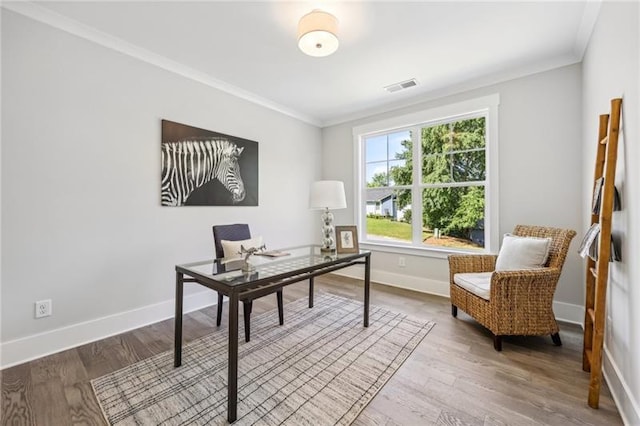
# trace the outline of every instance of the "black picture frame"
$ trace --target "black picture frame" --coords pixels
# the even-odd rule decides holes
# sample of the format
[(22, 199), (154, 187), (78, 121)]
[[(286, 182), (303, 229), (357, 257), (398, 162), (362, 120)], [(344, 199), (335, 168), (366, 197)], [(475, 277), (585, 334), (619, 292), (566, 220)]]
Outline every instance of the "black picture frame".
[[(258, 206), (259, 196), (258, 142), (209, 130), (199, 128), (163, 119), (161, 137), (161, 206)], [(221, 181), (217, 176), (203, 182), (202, 174), (195, 180), (194, 175), (198, 176), (199, 171), (218, 165), (218, 161), (226, 161), (227, 168), (238, 172), (230, 174), (219, 173), (226, 182)], [(244, 191), (239, 190), (238, 177)], [(195, 147), (199, 154), (192, 155)], [(206, 157), (207, 161), (197, 161)], [(209, 158), (209, 153), (215, 154)]]

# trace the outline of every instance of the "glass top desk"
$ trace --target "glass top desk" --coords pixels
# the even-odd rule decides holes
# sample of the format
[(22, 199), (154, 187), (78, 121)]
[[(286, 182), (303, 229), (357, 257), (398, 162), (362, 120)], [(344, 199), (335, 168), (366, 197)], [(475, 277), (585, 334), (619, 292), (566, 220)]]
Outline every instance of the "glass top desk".
[(174, 366), (179, 367), (182, 361), (182, 336), (183, 290), (185, 282), (194, 282), (224, 294), (229, 297), (228, 398), (227, 419), (231, 423), (237, 419), (238, 339), (238, 301), (257, 298), (274, 292), (278, 289), (293, 283), (305, 280), (310, 280), (309, 308), (313, 307), (313, 277), (358, 264), (364, 264), (364, 302), (363, 325), (368, 328), (369, 318), (370, 284), (370, 252), (362, 250), (356, 253), (341, 254), (321, 252), (319, 245), (310, 245), (279, 250), (289, 255), (279, 257), (251, 256), (250, 261), (255, 270), (248, 272), (241, 271), (243, 260), (229, 262), (224, 259), (217, 259), (181, 265), (176, 265), (176, 280)]

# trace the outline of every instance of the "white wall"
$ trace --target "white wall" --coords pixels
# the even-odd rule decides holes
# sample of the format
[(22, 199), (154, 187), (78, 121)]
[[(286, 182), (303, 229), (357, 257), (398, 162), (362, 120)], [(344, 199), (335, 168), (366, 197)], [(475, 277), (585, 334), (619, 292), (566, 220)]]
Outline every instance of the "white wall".
[[(2, 102), (0, 101), (0, 178), (2, 174), (1, 147), (2, 122), (1, 118), (2, 110)], [(2, 40), (2, 33), (1, 29), (3, 12), (0, 6), (0, 50), (1, 52)], [(2, 258), (2, 229), (0, 225), (0, 259)], [(2, 313), (1, 292), (0, 293), (0, 330), (1, 330), (2, 320)], [(2, 222), (1, 201), (1, 197), (2, 191), (0, 182), (0, 223)], [(1, 290), (2, 263), (0, 260), (0, 291)], [(2, 352), (0, 349), (0, 368), (3, 364), (3, 359)], [(0, 82), (2, 81), (1, 56), (0, 57)], [(2, 86), (0, 83), (0, 99), (3, 99), (2, 94)], [(1, 331), (0, 332), (0, 343), (1, 341)]]
[(618, 97), (623, 97), (623, 119), (619, 142), (616, 185), (621, 194), (622, 210), (613, 214), (613, 232), (622, 242), (622, 262), (610, 263), (605, 341), (604, 373), (621, 413), (627, 424), (640, 425), (640, 286), (640, 263), (640, 172), (639, 122), (640, 34), (638, 28), (640, 17), (640, 9), (637, 2), (603, 2), (598, 20), (583, 61), (583, 160), (582, 209), (585, 229), (589, 222), (588, 207), (591, 194), (598, 133), (598, 116), (610, 111), (610, 99)]
[[(612, 265), (605, 354), (605, 374), (627, 424), (640, 424), (640, 287), (640, 238), (640, 189), (638, 136), (639, 12), (638, 3), (604, 3), (583, 63), (449, 96), (324, 129), (321, 136), (319, 129), (2, 9), (1, 202), (1, 365), (8, 365), (171, 315), (174, 281), (173, 264), (211, 257), (211, 224), (240, 221), (250, 223), (254, 234), (261, 234), (274, 247), (317, 240), (318, 216), (307, 209), (305, 196), (310, 182), (320, 176), (345, 181), (348, 200), (354, 200), (352, 127), (362, 124), (494, 93), (500, 93), (500, 233), (509, 232), (517, 222), (574, 228), (580, 238), (587, 224), (598, 114), (607, 111), (610, 98), (624, 96), (624, 115), (617, 183), (623, 197), (623, 210), (615, 215), (614, 227), (622, 242), (623, 261)], [(161, 118), (260, 141), (260, 207), (163, 208), (159, 204), (159, 146)], [(448, 292), (448, 270), (444, 258), (406, 256), (406, 268), (397, 267), (397, 254), (375, 252), (373, 279), (440, 294)], [(557, 316), (581, 321), (584, 287), (583, 261), (576, 255), (574, 240), (556, 296)], [(37, 321), (33, 317), (33, 301), (52, 298), (54, 315)], [(211, 296), (190, 288), (192, 308), (212, 302)], [(347, 209), (336, 213), (336, 223), (353, 223), (353, 203)], [(287, 173), (282, 173), (282, 158), (286, 158)]]
[[(367, 123), (496, 93), (500, 95), (499, 118), (499, 229), (501, 234), (511, 231), (516, 224), (535, 224), (575, 229), (579, 233), (582, 228), (582, 161), (578, 153), (581, 149), (581, 66), (577, 64), (438, 99), (426, 101), (409, 107), (330, 127), (323, 129), (323, 177), (344, 180), (349, 201), (354, 199), (354, 171), (352, 127)], [(445, 258), (406, 255), (406, 268), (398, 267), (398, 253), (375, 252), (372, 261), (372, 277), (392, 284), (428, 292), (448, 295), (448, 265)], [(580, 322), (583, 316), (582, 261), (576, 253), (578, 242), (573, 241), (556, 294), (556, 313), (559, 318)], [(347, 210), (336, 211), (336, 223), (354, 223), (353, 201)]]
[[(308, 209), (306, 195), (311, 182), (320, 177), (321, 131), (317, 128), (40, 23), (6, 10), (2, 14), (2, 238), (1, 339), (4, 366), (173, 315), (174, 264), (212, 258), (211, 225), (232, 222), (249, 222), (253, 235), (262, 235), (269, 246), (278, 247), (319, 240), (318, 216)], [(161, 207), (159, 194), (161, 122), (163, 118), (252, 140), (259, 141), (259, 207)], [(34, 320), (34, 300), (53, 299), (53, 316)], [(190, 300), (193, 308), (214, 301), (211, 290)], [(195, 285), (186, 292), (201, 291)]]

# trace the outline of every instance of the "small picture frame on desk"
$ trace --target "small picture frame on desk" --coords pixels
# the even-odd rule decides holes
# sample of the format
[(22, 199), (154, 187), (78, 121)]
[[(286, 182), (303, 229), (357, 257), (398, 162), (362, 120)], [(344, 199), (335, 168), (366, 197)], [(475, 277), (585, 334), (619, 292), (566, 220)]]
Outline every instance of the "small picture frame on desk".
[(336, 250), (338, 254), (345, 253), (358, 253), (359, 249), (357, 231), (357, 226), (335, 226), (336, 238)]

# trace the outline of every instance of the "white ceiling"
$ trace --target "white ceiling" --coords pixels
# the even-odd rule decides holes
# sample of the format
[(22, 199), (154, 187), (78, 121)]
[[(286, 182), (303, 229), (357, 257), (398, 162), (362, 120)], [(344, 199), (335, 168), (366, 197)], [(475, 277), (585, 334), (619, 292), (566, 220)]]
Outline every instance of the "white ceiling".
[[(450, 92), (520, 76), (580, 61), (599, 9), (599, 3), (590, 1), (484, 2), (371, 2), (279, 2), (273, 1), (251, 2), (138, 2), (106, 1), (102, 2), (67, 2), (5, 3), (6, 7), (118, 50), (320, 126), (332, 124)], [(323, 58), (307, 57), (297, 48), (296, 31), (299, 18), (318, 6), (338, 17), (340, 46), (335, 54)], [(382, 87), (415, 77), (420, 85), (395, 93), (387, 93)]]

